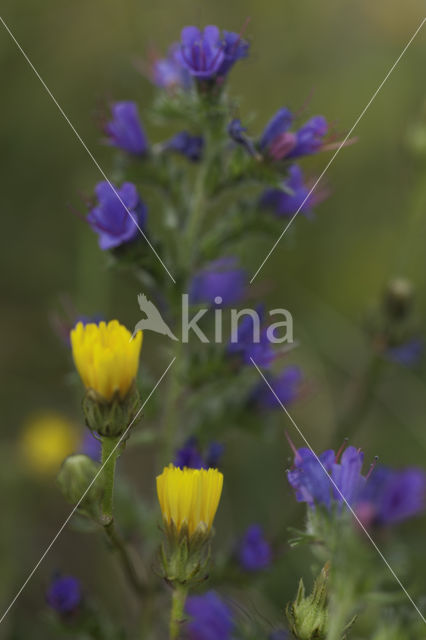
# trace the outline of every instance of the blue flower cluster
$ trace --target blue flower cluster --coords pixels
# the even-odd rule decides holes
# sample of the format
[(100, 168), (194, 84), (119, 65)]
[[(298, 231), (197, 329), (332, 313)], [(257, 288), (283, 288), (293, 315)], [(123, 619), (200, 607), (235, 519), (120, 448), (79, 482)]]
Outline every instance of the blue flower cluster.
[(319, 460), (310, 449), (302, 448), (295, 450), (294, 466), (287, 474), (289, 482), (295, 491), (297, 501), (307, 503), (311, 509), (320, 504), (329, 510), (334, 506), (341, 507), (345, 502), (351, 506), (365, 525), (386, 525), (399, 522), (422, 512), (425, 508), (426, 490), (426, 475), (424, 471), (414, 468), (403, 470), (393, 470), (379, 466), (372, 468), (366, 476), (362, 475), (363, 452), (350, 445), (342, 454), (327, 450), (318, 456)]
[(184, 467), (196, 469), (207, 468), (218, 468), (224, 452), (224, 445), (218, 442), (211, 442), (204, 454), (201, 452), (197, 438), (193, 436), (186, 440), (182, 448), (178, 449), (175, 454), (174, 462), (173, 463), (175, 467), (184, 468)]
[(228, 605), (221, 599), (215, 591), (210, 591), (200, 596), (191, 596), (187, 599), (185, 610), (190, 619), (186, 626), (186, 632), (189, 640), (230, 640), (234, 629), (235, 625), (231, 611)]
[(72, 576), (66, 575), (60, 576), (54, 578), (48, 588), (46, 594), (46, 599), (49, 606), (61, 615), (70, 615), (77, 610), (82, 601), (82, 591), (80, 581)]

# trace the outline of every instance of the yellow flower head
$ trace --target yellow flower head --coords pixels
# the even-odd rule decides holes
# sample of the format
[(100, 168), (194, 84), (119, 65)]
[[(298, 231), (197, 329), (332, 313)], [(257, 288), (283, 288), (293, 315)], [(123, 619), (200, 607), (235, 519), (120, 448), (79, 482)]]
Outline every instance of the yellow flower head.
[(132, 341), (130, 332), (116, 320), (112, 320), (107, 324), (102, 321), (99, 325), (90, 323), (84, 326), (80, 321), (71, 332), (71, 344), (74, 361), (78, 372), (86, 388), (94, 390), (107, 401), (111, 401), (114, 395), (118, 391), (120, 399), (124, 399), (133, 383), (137, 373), (142, 342), (142, 332), (138, 332)]
[(41, 474), (52, 474), (58, 471), (63, 460), (74, 451), (78, 443), (78, 434), (73, 424), (63, 416), (52, 412), (48, 412), (33, 417), (25, 424), (20, 441), (20, 449), (25, 461), (32, 470)]
[(198, 530), (210, 532), (219, 503), (223, 484), (223, 474), (216, 469), (203, 469), (177, 468), (170, 464), (157, 479), (157, 492), (164, 521), (166, 525), (175, 526), (178, 534), (185, 524), (188, 529), (188, 533), (190, 537)]

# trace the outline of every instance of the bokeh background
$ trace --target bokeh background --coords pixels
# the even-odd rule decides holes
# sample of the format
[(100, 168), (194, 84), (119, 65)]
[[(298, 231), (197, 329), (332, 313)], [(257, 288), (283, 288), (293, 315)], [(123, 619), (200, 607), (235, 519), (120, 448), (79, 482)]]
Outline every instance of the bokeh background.
[[(90, 195), (100, 174), (2, 25), (0, 25), (1, 121), (1, 274), (0, 356), (1, 456), (0, 609), (6, 606), (69, 512), (51, 476), (33, 473), (22, 459), (20, 437), (30, 414), (46, 409), (58, 411), (82, 427), (77, 399), (68, 382), (71, 366), (69, 352), (52, 329), (52, 318), (66, 296), (81, 314), (101, 313), (133, 325), (137, 317), (136, 282), (107, 269), (94, 235), (68, 207), (86, 211), (79, 194)], [(111, 99), (137, 99), (143, 116), (153, 97), (153, 87), (138, 70), (151, 49), (164, 52), (185, 24), (214, 24), (237, 32), (247, 17), (251, 18), (247, 32), (252, 42), (251, 57), (232, 71), (232, 93), (241, 96), (241, 116), (256, 115), (249, 127), (258, 133), (273, 112), (285, 104), (296, 111), (308, 102), (308, 114), (323, 113), (345, 135), (424, 16), (423, 0), (382, 0), (316, 1), (260, 0), (153, 2), (98, 0), (66, 2), (2, 0), (2, 16), (107, 174), (111, 166), (111, 151), (100, 143), (101, 135), (96, 122), (100, 109)], [(365, 315), (378, 300), (388, 279), (399, 274), (412, 280), (416, 290), (416, 311), (422, 328), (426, 318), (425, 222), (426, 206), (425, 164), (409, 147), (410, 132), (421, 117), (425, 99), (424, 72), (426, 33), (420, 33), (357, 128), (358, 143), (342, 151), (325, 177), (332, 196), (318, 208), (316, 220), (299, 219), (268, 262), (255, 286), (268, 305), (285, 307), (292, 311), (299, 348), (291, 357), (303, 367), (311, 387), (310, 394), (292, 410), (295, 418), (315, 448), (325, 447), (342, 398), (364, 369), (370, 349), (363, 327)], [(230, 432), (226, 444), (227, 494), (220, 520), (228, 520), (227, 535), (238, 534), (250, 521), (260, 521), (276, 536), (288, 523), (301, 524), (303, 509), (296, 508), (283, 476), (290, 452), (283, 436), (278, 449), (275, 440)], [(426, 365), (421, 362), (414, 370), (390, 364), (382, 374), (370, 406), (357, 427), (356, 441), (370, 459), (376, 454), (389, 465), (425, 465)], [(0, 637), (9, 637), (12, 628), (31, 629), (32, 638), (46, 637), (42, 622), (45, 584), (56, 569), (78, 573), (86, 589), (97, 594), (118, 616), (127, 619), (128, 601), (116, 595), (122, 579), (96, 537), (84, 536), (66, 529), (0, 628)], [(243, 597), (256, 606), (260, 591), (272, 599), (272, 619), (293, 594), (298, 576), (310, 574), (305, 551), (284, 552), (274, 570)], [(143, 450), (133, 450), (122, 473), (129, 475), (137, 493), (154, 501), (154, 470)], [(255, 270), (271, 245), (261, 239), (248, 269)], [(320, 155), (310, 160), (308, 170), (313, 176), (322, 170), (330, 156)], [(145, 357), (161, 372), (164, 368), (147, 340)], [(409, 535), (411, 526), (426, 533), (425, 519), (400, 527), (399, 536)], [(415, 572), (417, 584), (426, 591), (424, 555)], [(167, 132), (147, 124), (150, 141), (163, 140)], [(283, 414), (282, 428), (292, 429)], [(238, 509), (231, 506), (238, 495)]]

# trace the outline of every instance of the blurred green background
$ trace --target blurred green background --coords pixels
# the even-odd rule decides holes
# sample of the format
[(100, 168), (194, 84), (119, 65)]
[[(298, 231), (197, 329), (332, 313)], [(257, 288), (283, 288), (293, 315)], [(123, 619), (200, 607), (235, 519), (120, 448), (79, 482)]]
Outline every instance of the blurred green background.
[[(395, 0), (312, 1), (268, 0), (145, 2), (100, 0), (44, 2), (2, 0), (2, 16), (91, 151), (108, 175), (111, 167), (111, 150), (101, 144), (95, 113), (111, 99), (136, 99), (144, 116), (155, 90), (135, 68), (151, 49), (164, 52), (185, 24), (213, 24), (238, 32), (248, 15), (251, 19), (247, 33), (252, 42), (251, 57), (232, 72), (232, 94), (241, 96), (241, 116), (257, 113), (250, 132), (259, 132), (274, 111), (284, 105), (298, 111), (309, 99), (308, 114), (324, 113), (344, 137), (425, 15), (422, 0), (401, 3)], [(80, 314), (100, 312), (133, 325), (137, 315), (135, 282), (108, 271), (94, 235), (68, 208), (69, 203), (84, 213), (79, 194), (89, 195), (102, 177), (4, 28), (0, 24), (1, 114), (1, 290), (0, 345), (3, 470), (0, 602), (3, 610), (68, 513), (52, 480), (41, 488), (21, 481), (14, 451), (24, 419), (33, 411), (51, 407), (79, 420), (78, 406), (66, 380), (70, 370), (70, 357), (52, 330), (50, 319), (63, 294), (69, 295)], [(396, 274), (411, 278), (417, 290), (416, 309), (422, 324), (426, 313), (425, 225), (426, 201), (425, 165), (407, 149), (407, 132), (421, 115), (425, 99), (424, 73), (426, 33), (420, 33), (356, 129), (357, 144), (341, 151), (324, 180), (332, 192), (312, 223), (301, 217), (282, 241), (253, 287), (270, 304), (291, 309), (300, 346), (293, 358), (303, 366), (313, 390), (292, 412), (314, 447), (323, 448), (342, 396), (364, 367), (369, 353), (362, 326), (363, 316), (379, 297), (387, 280)], [(411, 371), (395, 365), (387, 368), (376, 391), (374, 401), (358, 428), (357, 442), (371, 459), (377, 453), (383, 462), (396, 465), (425, 464), (426, 365)], [(278, 531), (288, 509), (300, 519), (302, 511), (295, 508), (284, 477), (289, 451), (283, 437), (278, 450), (275, 442), (230, 434), (227, 444), (227, 500), (220, 518), (233, 518), (236, 532), (255, 519)], [(43, 588), (55, 567), (82, 574), (87, 588), (96, 590), (122, 615), (127, 605), (109, 593), (108, 580), (117, 579), (117, 571), (107, 563), (106, 551), (92, 537), (78, 538), (66, 530), (10, 614), (10, 618), (25, 617), (25, 610), (36, 616), (43, 606)], [(279, 561), (284, 578), (279, 592), (277, 575), (268, 587), (278, 607), (293, 594), (304, 552), (292, 552)], [(153, 497), (153, 486), (145, 486), (137, 470), (143, 465), (135, 452), (128, 464), (139, 493)], [(330, 156), (324, 153), (305, 163), (311, 176), (321, 172)], [(254, 271), (271, 246), (262, 239), (247, 270)], [(146, 124), (151, 142), (163, 140), (164, 131)], [(416, 578), (426, 591), (425, 565)], [(147, 343), (145, 358), (157, 356)], [(231, 510), (233, 496), (238, 496), (238, 510)], [(426, 530), (424, 520), (411, 525)], [(283, 414), (283, 428), (292, 429)]]

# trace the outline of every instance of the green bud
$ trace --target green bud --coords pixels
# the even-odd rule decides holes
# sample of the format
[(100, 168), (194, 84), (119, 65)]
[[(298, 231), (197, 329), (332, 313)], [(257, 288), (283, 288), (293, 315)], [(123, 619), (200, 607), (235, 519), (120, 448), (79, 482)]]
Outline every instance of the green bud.
[(65, 498), (72, 504), (77, 505), (84, 494), (83, 499), (79, 505), (79, 510), (89, 516), (97, 519), (100, 514), (100, 504), (103, 493), (103, 485), (102, 476), (100, 476), (91, 484), (100, 468), (99, 464), (95, 462), (87, 456), (82, 454), (77, 454), (69, 456), (65, 459), (58, 474), (57, 479), (62, 492)]
[(293, 603), (289, 603), (286, 608), (286, 615), (292, 632), (297, 640), (325, 640), (327, 635), (328, 621), (327, 592), (328, 570), (328, 565), (325, 565), (316, 581), (312, 592), (309, 596), (305, 596), (305, 589), (302, 578), (300, 581), (296, 599)]
[(207, 576), (207, 569), (210, 561), (211, 541), (211, 531), (207, 532), (203, 527), (197, 530), (190, 536), (185, 524), (179, 532), (173, 524), (167, 526), (165, 531), (166, 537), (166, 542), (162, 545), (160, 556), (162, 568), (161, 572), (165, 580), (174, 586), (179, 585), (193, 586), (205, 580)]
[(119, 437), (125, 432), (134, 419), (139, 408), (140, 399), (139, 394), (135, 385), (133, 385), (127, 394), (124, 399), (120, 399), (118, 392), (109, 403), (92, 389), (88, 390), (84, 396), (82, 405), (87, 426), (93, 431), (104, 437)]

